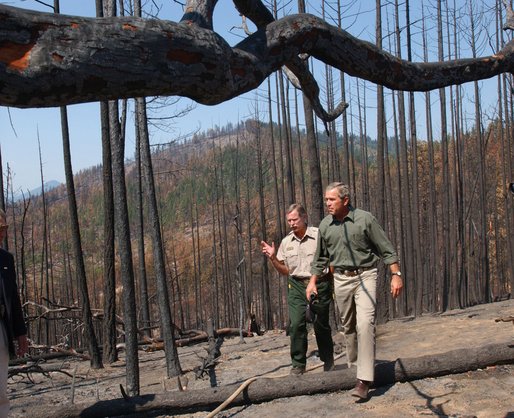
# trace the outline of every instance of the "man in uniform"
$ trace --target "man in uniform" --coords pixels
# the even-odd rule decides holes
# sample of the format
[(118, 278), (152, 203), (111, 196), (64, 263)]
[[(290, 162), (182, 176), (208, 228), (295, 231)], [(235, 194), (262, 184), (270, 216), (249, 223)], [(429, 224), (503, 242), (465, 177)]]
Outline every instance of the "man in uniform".
[(368, 212), (351, 207), (348, 185), (340, 183), (332, 183), (327, 186), (325, 193), (325, 201), (329, 214), (320, 222), (318, 243), (311, 270), (312, 276), (306, 290), (307, 295), (317, 291), (317, 283), (325, 268), (329, 265), (334, 277), (334, 293), (341, 320), (346, 341), (346, 351), (348, 366), (357, 366), (357, 383), (352, 395), (363, 400), (368, 399), (368, 390), (374, 379), (375, 345), (375, 317), (377, 274), (377, 264), (380, 259), (389, 267), (391, 276), (390, 291), (393, 298), (398, 296), (403, 286), (397, 255), (393, 246), (374, 216)]
[[(295, 203), (288, 208), (286, 217), (290, 232), (282, 241), (277, 252), (274, 243), (270, 245), (262, 240), (262, 252), (268, 257), (279, 274), (288, 276), (288, 303), (290, 324), (289, 329), (291, 345), (290, 349), (292, 364), (291, 374), (296, 375), (303, 374), (306, 368), (307, 336), (306, 310), (310, 294), (306, 296), (306, 287), (309, 281), (311, 265), (317, 244), (318, 228), (309, 226), (306, 211), (302, 205)], [(333, 350), (333, 344), (329, 322), (329, 306), (332, 299), (332, 285), (329, 279), (329, 275), (321, 275), (317, 282), (316, 303), (312, 305), (316, 318), (314, 322), (314, 329), (320, 357), (324, 364), (324, 371), (331, 371), (334, 365)]]

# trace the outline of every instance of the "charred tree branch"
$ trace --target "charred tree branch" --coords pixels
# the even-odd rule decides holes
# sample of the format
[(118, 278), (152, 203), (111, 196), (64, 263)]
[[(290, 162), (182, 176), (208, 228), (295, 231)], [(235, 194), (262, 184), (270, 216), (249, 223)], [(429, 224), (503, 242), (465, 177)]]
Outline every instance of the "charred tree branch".
[(514, 68), (513, 40), (496, 54), (482, 58), (453, 60), (445, 62), (421, 63), (405, 61), (385, 52), (368, 42), (362, 41), (310, 14), (292, 15), (270, 23), (258, 30), (236, 46), (230, 47), (223, 38), (211, 30), (188, 24), (128, 17), (98, 19), (39, 13), (0, 5), (0, 105), (20, 107), (46, 107), (101, 100), (158, 95), (188, 97), (200, 103), (211, 105), (223, 102), (256, 88), (274, 71), (297, 60), (299, 54), (306, 53), (346, 73), (393, 89), (411, 91), (426, 91), (512, 72)]

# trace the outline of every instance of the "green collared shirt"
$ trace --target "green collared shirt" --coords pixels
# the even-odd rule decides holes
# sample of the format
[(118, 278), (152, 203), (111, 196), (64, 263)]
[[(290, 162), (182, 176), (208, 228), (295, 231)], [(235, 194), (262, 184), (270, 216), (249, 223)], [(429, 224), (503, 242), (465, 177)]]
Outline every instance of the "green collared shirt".
[(350, 207), (350, 211), (343, 221), (339, 221), (331, 215), (326, 216), (319, 225), (319, 234), (316, 251), (312, 265), (311, 273), (319, 276), (322, 275), (323, 269), (329, 265), (337, 269), (364, 268), (374, 267), (381, 258), (387, 266), (398, 261), (396, 251), (376, 219), (372, 214), (366, 211)]

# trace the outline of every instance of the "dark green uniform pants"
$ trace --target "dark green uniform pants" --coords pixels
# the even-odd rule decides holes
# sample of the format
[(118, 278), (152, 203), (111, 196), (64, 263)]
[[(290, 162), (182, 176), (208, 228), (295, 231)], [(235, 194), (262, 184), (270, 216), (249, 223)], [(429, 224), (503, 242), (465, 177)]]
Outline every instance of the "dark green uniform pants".
[[(306, 363), (307, 343), (307, 324), (305, 314), (307, 303), (305, 291), (307, 282), (304, 282), (288, 277), (288, 301), (290, 324), (291, 353), (292, 365), (296, 367), (305, 367)], [(323, 362), (330, 361), (333, 359), (333, 344), (329, 322), (329, 306), (332, 299), (332, 287), (330, 281), (325, 281), (317, 284), (318, 296), (318, 303), (315, 304), (313, 309), (316, 315), (316, 319), (314, 323), (314, 329), (320, 357)]]

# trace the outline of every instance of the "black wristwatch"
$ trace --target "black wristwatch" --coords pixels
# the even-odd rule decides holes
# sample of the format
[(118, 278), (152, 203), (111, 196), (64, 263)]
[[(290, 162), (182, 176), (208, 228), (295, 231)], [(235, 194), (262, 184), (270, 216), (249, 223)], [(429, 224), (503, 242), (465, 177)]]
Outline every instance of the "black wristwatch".
[(395, 275), (401, 277), (402, 275), (401, 271), (398, 271), (391, 274), (393, 276)]

